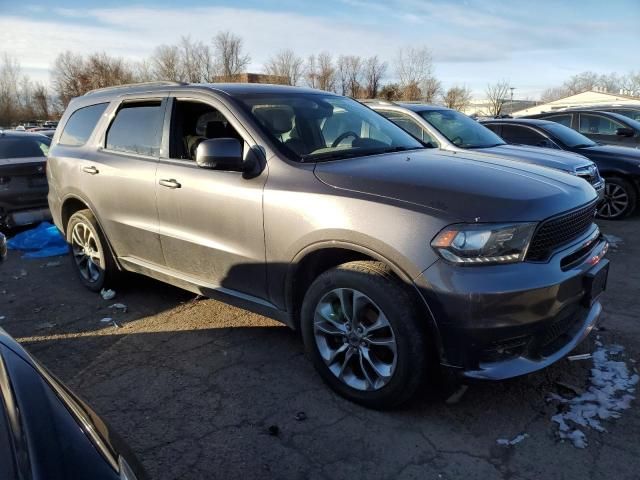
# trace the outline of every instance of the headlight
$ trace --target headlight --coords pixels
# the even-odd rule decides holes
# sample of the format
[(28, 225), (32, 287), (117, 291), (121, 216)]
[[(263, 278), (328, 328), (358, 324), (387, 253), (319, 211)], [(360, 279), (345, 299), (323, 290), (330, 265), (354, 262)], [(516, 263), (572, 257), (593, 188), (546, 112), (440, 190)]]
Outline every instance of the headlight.
[(536, 226), (536, 223), (517, 223), (513, 224), (456, 224), (446, 227), (432, 240), (431, 245), (444, 259), (455, 264), (466, 265), (515, 263), (523, 260)]

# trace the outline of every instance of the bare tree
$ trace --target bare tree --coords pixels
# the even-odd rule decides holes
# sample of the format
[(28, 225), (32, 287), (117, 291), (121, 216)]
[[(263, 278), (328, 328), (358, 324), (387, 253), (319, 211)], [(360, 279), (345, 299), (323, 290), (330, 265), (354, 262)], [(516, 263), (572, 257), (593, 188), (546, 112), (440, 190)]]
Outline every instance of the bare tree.
[(270, 75), (282, 77), (285, 84), (290, 85), (297, 85), (304, 71), (304, 60), (296, 55), (293, 50), (287, 49), (279, 52), (268, 60), (265, 65), (265, 72)]
[(361, 85), (363, 73), (364, 62), (361, 57), (351, 55), (343, 56), (338, 57), (337, 69), (341, 92), (341, 94), (356, 98), (361, 95)]
[(33, 90), (33, 101), (34, 105), (33, 107), (37, 117), (41, 119), (50, 119), (52, 112), (50, 100), (49, 93), (45, 85), (41, 83), (36, 83)]
[(574, 75), (564, 82), (564, 86), (570, 95), (581, 93), (585, 91), (592, 90), (596, 87), (600, 86), (600, 77), (596, 72), (586, 71), (578, 74)]
[(564, 87), (553, 87), (547, 89), (543, 91), (540, 97), (540, 101), (543, 103), (548, 103), (560, 99), (569, 95), (568, 90)]
[[(185, 37), (181, 37), (179, 46), (180, 50), (181, 69), (184, 81), (196, 83), (204, 81), (203, 69), (202, 62), (207, 62), (206, 54), (210, 54), (208, 47), (207, 47), (200, 42), (192, 42), (189, 36)], [(206, 52), (203, 56), (203, 50)]]
[(457, 86), (453, 86), (447, 90), (443, 97), (443, 102), (446, 107), (462, 111), (471, 104), (472, 94), (468, 88), (464, 87)]
[(87, 57), (83, 74), (86, 79), (86, 89), (91, 89), (123, 84), (132, 83), (134, 80), (133, 72), (129, 65), (125, 63), (123, 59), (115, 57), (111, 57), (104, 52), (91, 54)]
[(640, 71), (638, 72), (630, 72), (622, 77), (620, 87), (624, 90), (626, 94), (633, 96), (640, 97)]
[(423, 82), (421, 90), (422, 94), (421, 98), (424, 102), (429, 103), (434, 103), (443, 95), (443, 90), (441, 82), (431, 75), (430, 77)]
[(308, 58), (305, 67), (305, 71), (304, 75), (306, 80), (307, 85), (312, 88), (318, 88), (318, 68), (315, 55), (311, 54)]
[(433, 101), (439, 93), (441, 87), (434, 76), (431, 51), (426, 47), (406, 47), (400, 49), (395, 60), (395, 69), (403, 94), (404, 100), (418, 100), (427, 98), (427, 101)]
[(231, 78), (239, 74), (244, 73), (251, 60), (248, 54), (243, 53), (243, 42), (242, 38), (228, 31), (220, 32), (213, 38), (214, 58), (218, 75), (228, 78)]
[(389, 101), (393, 101), (400, 100), (402, 96), (402, 90), (398, 83), (390, 83), (381, 87), (379, 94), (379, 98), (381, 98)]
[(321, 52), (317, 58), (317, 88), (327, 91), (335, 91), (336, 71), (331, 54), (327, 52)]
[(505, 103), (508, 101), (508, 97), (510, 85), (505, 79), (501, 81), (493, 84), (488, 84), (486, 90), (486, 95), (488, 103), (487, 115), (494, 117), (499, 116)]
[(155, 49), (153, 54), (151, 57), (153, 76), (155, 80), (159, 80), (182, 81), (184, 77), (182, 70), (182, 65), (180, 52), (177, 46), (161, 45)]
[(381, 81), (387, 69), (387, 63), (379, 60), (377, 56), (374, 56), (367, 59), (364, 64), (364, 96), (367, 98), (377, 98), (381, 85)]
[(70, 100), (75, 97), (86, 93), (85, 87), (86, 81), (84, 71), (85, 67), (84, 60), (81, 55), (74, 54), (70, 51), (65, 51), (56, 57), (51, 74), (53, 86), (62, 107), (66, 108)]
[(140, 61), (133, 64), (132, 67), (134, 78), (136, 82), (149, 82), (155, 79), (154, 75), (153, 66), (151, 60), (147, 59), (144, 59)]
[(0, 60), (0, 126), (10, 126), (19, 119), (20, 111), (20, 107), (18, 98), (19, 90), (20, 66), (17, 60), (5, 53)]

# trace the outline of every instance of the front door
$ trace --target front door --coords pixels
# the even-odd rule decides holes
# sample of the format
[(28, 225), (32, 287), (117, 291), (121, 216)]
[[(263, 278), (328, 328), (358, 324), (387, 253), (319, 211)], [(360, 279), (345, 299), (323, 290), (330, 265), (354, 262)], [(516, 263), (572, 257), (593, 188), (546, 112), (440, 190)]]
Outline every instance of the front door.
[(249, 135), (222, 104), (209, 97), (182, 98), (178, 96), (171, 99), (169, 147), (169, 154), (160, 159), (156, 177), (157, 201), (160, 224), (160, 237), (167, 267), (193, 281), (241, 292), (261, 298), (266, 298), (266, 272), (262, 201), (263, 189), (267, 174), (266, 168), (257, 176), (248, 179), (242, 172), (204, 169), (195, 164), (195, 151), (199, 142), (209, 138), (236, 138), (242, 142), (245, 159), (256, 152), (251, 150), (254, 143)]
[(626, 127), (627, 126), (609, 117), (603, 115), (588, 113), (579, 113), (579, 132), (585, 135), (596, 142), (612, 145), (627, 146), (636, 146), (637, 139), (632, 136), (617, 135), (617, 129)]

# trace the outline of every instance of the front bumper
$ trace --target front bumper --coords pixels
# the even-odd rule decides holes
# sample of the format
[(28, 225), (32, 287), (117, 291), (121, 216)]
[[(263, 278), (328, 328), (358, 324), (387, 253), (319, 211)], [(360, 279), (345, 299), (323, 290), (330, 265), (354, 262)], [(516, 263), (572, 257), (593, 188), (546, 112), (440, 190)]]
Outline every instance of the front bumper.
[(507, 265), (459, 267), (440, 260), (423, 272), (415, 281), (433, 315), (439, 336), (440, 358), (442, 365), (457, 370), (463, 377), (496, 380), (519, 376), (545, 368), (563, 357), (576, 347), (596, 325), (602, 309), (599, 301), (587, 299), (586, 279), (592, 271), (609, 263), (603, 259), (609, 245), (594, 227), (570, 246), (554, 254), (547, 263), (525, 262)]

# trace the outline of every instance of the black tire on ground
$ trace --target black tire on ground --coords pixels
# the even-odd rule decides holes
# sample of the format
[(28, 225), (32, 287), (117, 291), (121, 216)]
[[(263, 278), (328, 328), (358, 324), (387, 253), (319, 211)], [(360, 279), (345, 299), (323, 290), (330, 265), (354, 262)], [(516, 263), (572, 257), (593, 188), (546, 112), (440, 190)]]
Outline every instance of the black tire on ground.
[[(93, 213), (88, 209), (75, 212), (71, 217), (68, 222), (66, 230), (66, 240), (71, 246), (70, 256), (72, 264), (82, 283), (89, 289), (93, 291), (98, 292), (104, 288), (108, 288), (112, 286), (119, 272), (105, 237), (100, 228)], [(84, 277), (74, 253), (74, 243), (72, 239), (74, 229), (80, 224), (80, 229), (85, 228), (93, 235), (95, 250), (99, 253), (100, 259), (97, 266), (99, 273), (95, 279)]]
[[(385, 409), (397, 407), (410, 400), (425, 380), (429, 358), (426, 322), (410, 289), (383, 263), (372, 261), (357, 261), (344, 264), (323, 273), (313, 282), (306, 293), (301, 310), (301, 329), (306, 351), (324, 381), (341, 396), (367, 407), (377, 409)], [(362, 293), (371, 299), (387, 318), (396, 341), (396, 359), (395, 370), (386, 384), (378, 389), (362, 390), (346, 384), (331, 371), (321, 356), (314, 331), (314, 321), (318, 305), (329, 292), (341, 288), (352, 289)]]
[[(627, 217), (636, 211), (637, 201), (637, 192), (633, 184), (629, 181), (621, 177), (613, 176), (605, 177), (605, 198), (598, 208), (598, 218), (612, 220), (618, 220)], [(627, 205), (620, 211), (616, 211), (622, 204), (612, 204), (616, 200), (626, 201)]]

